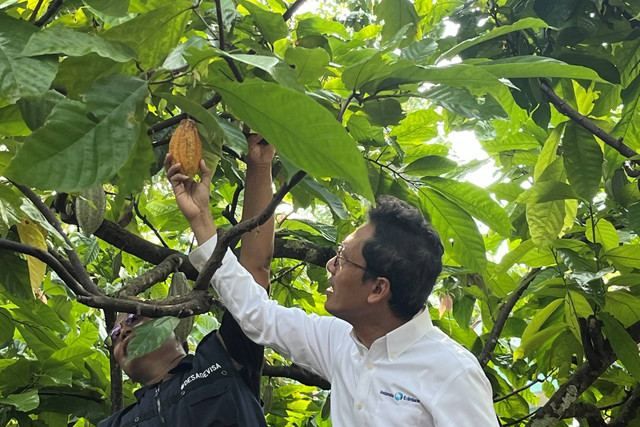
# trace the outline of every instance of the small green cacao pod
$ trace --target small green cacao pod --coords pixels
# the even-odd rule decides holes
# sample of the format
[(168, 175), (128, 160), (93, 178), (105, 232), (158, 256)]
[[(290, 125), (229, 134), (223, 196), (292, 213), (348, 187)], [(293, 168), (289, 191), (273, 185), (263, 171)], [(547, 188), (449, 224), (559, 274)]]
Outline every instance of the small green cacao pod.
[[(171, 283), (169, 287), (168, 296), (174, 296), (187, 295), (191, 290), (188, 280), (183, 272), (175, 272), (172, 277)], [(174, 330), (175, 335), (179, 342), (184, 342), (190, 334), (194, 324), (195, 319), (192, 315), (191, 317), (182, 318)]]
[(106, 211), (106, 195), (101, 185), (99, 185), (84, 190), (76, 200), (76, 218), (79, 226), (83, 233), (88, 236), (94, 233), (100, 226), (104, 219)]

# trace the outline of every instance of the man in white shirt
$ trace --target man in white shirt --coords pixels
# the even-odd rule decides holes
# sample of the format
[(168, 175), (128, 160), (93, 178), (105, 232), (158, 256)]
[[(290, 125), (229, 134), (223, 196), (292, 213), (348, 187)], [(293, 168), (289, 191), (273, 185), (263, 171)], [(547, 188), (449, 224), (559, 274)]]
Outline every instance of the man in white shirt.
[[(327, 264), (330, 287), (327, 291), (326, 309), (333, 317), (309, 315), (297, 308), (287, 308), (270, 299), (229, 250), (212, 280), (212, 284), (247, 336), (258, 344), (270, 346), (296, 363), (322, 376), (331, 382), (331, 420), (335, 427), (376, 426), (428, 426), (451, 427), (498, 425), (492, 402), (491, 386), (474, 356), (463, 347), (432, 325), (428, 311), (424, 306), (442, 267), (443, 248), (438, 234), (416, 209), (394, 197), (382, 196), (369, 214), (369, 221), (346, 238), (335, 256)], [(176, 194), (176, 200), (201, 246), (190, 255), (190, 261), (200, 270), (216, 246), (216, 227), (209, 209), (208, 198), (209, 181), (205, 180), (189, 187), (192, 191)], [(168, 168), (168, 177), (174, 187), (188, 178)], [(195, 191), (198, 186), (204, 186), (208, 191)]]

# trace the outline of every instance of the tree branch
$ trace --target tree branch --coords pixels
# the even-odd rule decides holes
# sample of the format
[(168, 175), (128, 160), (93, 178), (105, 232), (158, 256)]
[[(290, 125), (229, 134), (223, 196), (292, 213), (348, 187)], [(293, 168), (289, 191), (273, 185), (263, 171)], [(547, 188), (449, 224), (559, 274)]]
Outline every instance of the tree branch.
[(348, 107), (348, 106), (353, 99), (357, 96), (355, 89), (346, 99), (343, 103), (341, 107), (340, 111), (337, 117), (337, 119), (341, 124), (345, 112)]
[(79, 258), (70, 241), (63, 229), (54, 212), (44, 204), (40, 197), (29, 188), (23, 185), (11, 181), (13, 185), (17, 188), (35, 205), (45, 218), (58, 232), (62, 236), (69, 248), (70, 249), (64, 249), (73, 267), (71, 272), (82, 287), (90, 293), (97, 295), (103, 295), (102, 291), (92, 281), (85, 267)]
[(280, 366), (265, 364), (262, 371), (263, 376), (274, 377), (284, 377), (293, 379), (305, 385), (318, 387), (325, 390), (329, 390), (331, 388), (331, 384), (324, 378), (310, 371), (300, 367), (294, 364), (289, 366)]
[(146, 216), (141, 214), (139, 210), (139, 202), (140, 194), (137, 199), (131, 200), (136, 214), (144, 223), (144, 224), (148, 226), (160, 241), (162, 245), (167, 248), (169, 247), (162, 237), (158, 231), (153, 225), (147, 218)]
[(567, 102), (560, 98), (553, 90), (548, 81), (542, 80), (540, 84), (541, 91), (547, 96), (549, 100), (556, 108), (559, 112), (568, 117), (599, 138), (608, 145), (613, 148), (625, 157), (630, 158), (638, 155), (638, 153), (622, 142), (622, 138), (618, 139), (614, 137), (596, 125), (585, 116), (581, 114), (570, 106)]
[(527, 275), (522, 278), (520, 287), (516, 290), (502, 306), (500, 309), (498, 317), (494, 323), (493, 327), (487, 338), (484, 349), (478, 357), (478, 361), (483, 368), (487, 365), (496, 346), (500, 335), (509, 316), (513, 308), (536, 276), (541, 270), (540, 268), (533, 268)]
[(44, 0), (38, 0), (38, 2), (33, 11), (29, 19), (29, 22), (33, 22), (35, 20)]
[(264, 224), (273, 214), (277, 206), (288, 192), (301, 180), (306, 176), (306, 172), (302, 171), (298, 171), (290, 180), (288, 184), (282, 186), (276, 193), (269, 204), (261, 214), (251, 219), (241, 222), (227, 231), (218, 230), (218, 240), (214, 251), (197, 278), (194, 290), (203, 291), (207, 289), (215, 271), (220, 267), (227, 249), (232, 241), (243, 234), (252, 230), (258, 226)]
[[(528, 427), (537, 421), (549, 422), (566, 418), (567, 412), (581, 394), (597, 379), (606, 371), (611, 364), (617, 360), (617, 356), (611, 351), (603, 361), (601, 366), (595, 367), (588, 361), (580, 368), (563, 384), (543, 407), (538, 409), (533, 415), (527, 424)], [(627, 330), (636, 343), (640, 342), (640, 320), (634, 324), (630, 326)]]
[(623, 427), (628, 425), (636, 416), (640, 407), (640, 386), (637, 386), (633, 391), (624, 405), (619, 412), (617, 418), (613, 421), (609, 423), (609, 427)]
[(285, 12), (282, 16), (285, 22), (289, 20), (293, 15), (302, 5), (305, 1), (306, 0), (296, 0)]
[(128, 282), (117, 294), (119, 298), (130, 296), (135, 296), (143, 292), (155, 284), (165, 280), (171, 273), (177, 270), (182, 263), (184, 259), (180, 254), (171, 254), (164, 260), (145, 273)]
[(194, 291), (187, 295), (167, 298), (158, 300), (142, 300), (130, 297), (125, 299), (106, 296), (78, 296), (77, 301), (91, 307), (113, 310), (120, 312), (134, 313), (148, 317), (155, 318), (165, 316), (173, 316), (181, 318), (209, 312), (213, 306), (223, 306), (213, 296), (206, 291)]
[(29, 245), (2, 238), (0, 238), (0, 248), (2, 248), (32, 256), (47, 264), (63, 281), (76, 295), (83, 295), (87, 296), (91, 294), (84, 289), (75, 279), (65, 267), (52, 255), (48, 252)]
[(43, 27), (47, 23), (49, 19), (53, 17), (61, 7), (63, 4), (63, 0), (55, 0), (50, 3), (46, 12), (36, 21), (34, 25), (38, 27)]

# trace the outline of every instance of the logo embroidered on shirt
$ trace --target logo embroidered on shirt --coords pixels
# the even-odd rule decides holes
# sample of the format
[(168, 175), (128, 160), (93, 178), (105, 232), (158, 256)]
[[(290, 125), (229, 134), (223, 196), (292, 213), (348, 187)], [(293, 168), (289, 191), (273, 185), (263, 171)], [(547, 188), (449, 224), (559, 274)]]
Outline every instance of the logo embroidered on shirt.
[(215, 363), (201, 372), (195, 373), (191, 375), (185, 379), (181, 386), (182, 391), (188, 384), (197, 379), (207, 378), (211, 373), (216, 371), (222, 367), (219, 363)]
[(414, 397), (408, 396), (404, 394), (401, 392), (396, 392), (395, 394), (384, 390), (380, 390), (380, 394), (389, 397), (393, 398), (397, 401), (404, 401), (416, 403), (420, 403), (420, 400)]

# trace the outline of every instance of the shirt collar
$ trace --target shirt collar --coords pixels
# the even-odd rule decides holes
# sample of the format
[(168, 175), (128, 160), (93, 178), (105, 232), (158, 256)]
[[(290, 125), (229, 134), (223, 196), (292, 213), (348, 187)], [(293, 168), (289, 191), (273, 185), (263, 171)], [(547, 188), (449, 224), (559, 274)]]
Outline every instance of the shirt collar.
[(380, 348), (386, 349), (386, 357), (393, 360), (401, 356), (403, 352), (433, 329), (433, 325), (430, 317), (429, 310), (424, 308), (419, 312), (408, 322), (379, 338), (374, 342), (369, 350), (362, 344), (355, 334), (355, 331), (351, 328), (350, 335), (355, 344), (361, 356), (370, 351), (385, 351)]
[(408, 348), (428, 333), (433, 327), (429, 312), (429, 309), (424, 308), (409, 321), (401, 326), (390, 332), (386, 336), (387, 352), (390, 360), (396, 359)]

